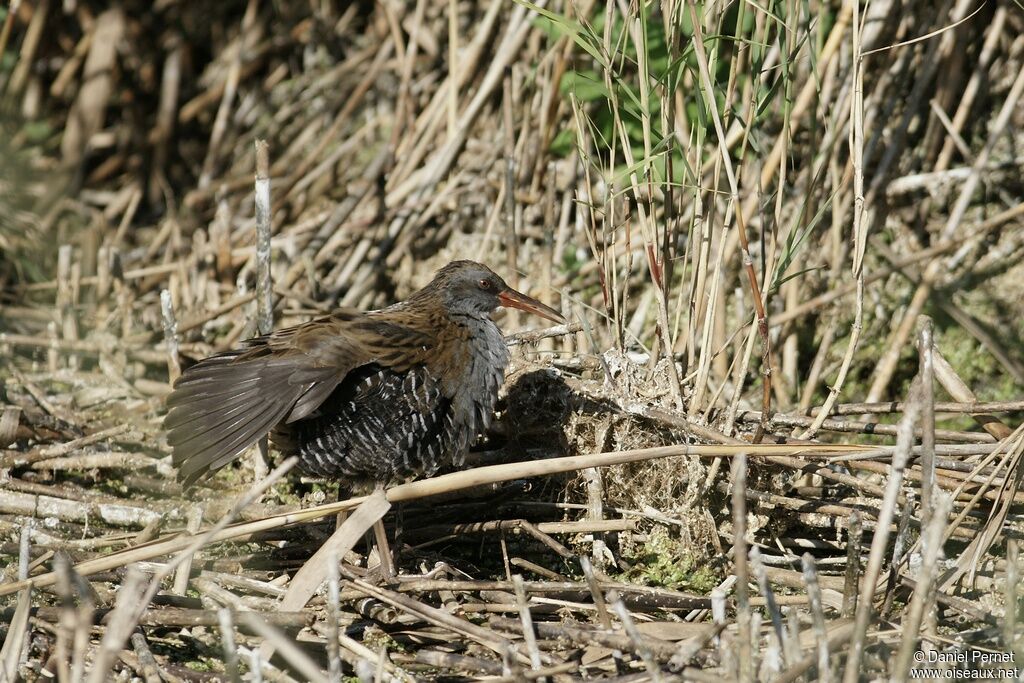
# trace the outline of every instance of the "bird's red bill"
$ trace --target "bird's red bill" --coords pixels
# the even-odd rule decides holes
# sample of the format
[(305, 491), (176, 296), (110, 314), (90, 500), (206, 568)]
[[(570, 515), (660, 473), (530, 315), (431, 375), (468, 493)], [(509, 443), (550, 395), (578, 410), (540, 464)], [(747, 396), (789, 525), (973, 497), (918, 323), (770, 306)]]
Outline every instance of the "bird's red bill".
[(566, 321), (559, 312), (535, 299), (510, 288), (509, 288), (498, 294), (499, 301), (502, 306), (520, 309), (540, 316), (557, 323), (563, 323)]

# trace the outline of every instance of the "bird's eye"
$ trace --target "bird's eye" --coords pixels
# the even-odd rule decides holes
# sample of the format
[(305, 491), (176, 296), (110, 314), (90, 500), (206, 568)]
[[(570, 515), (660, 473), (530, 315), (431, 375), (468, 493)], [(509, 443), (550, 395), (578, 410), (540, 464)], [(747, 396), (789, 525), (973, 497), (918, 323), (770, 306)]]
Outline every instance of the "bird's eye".
[(484, 290), (488, 290), (492, 289), (493, 285), (491, 281), (487, 279), (481, 279), (478, 283), (479, 287)]

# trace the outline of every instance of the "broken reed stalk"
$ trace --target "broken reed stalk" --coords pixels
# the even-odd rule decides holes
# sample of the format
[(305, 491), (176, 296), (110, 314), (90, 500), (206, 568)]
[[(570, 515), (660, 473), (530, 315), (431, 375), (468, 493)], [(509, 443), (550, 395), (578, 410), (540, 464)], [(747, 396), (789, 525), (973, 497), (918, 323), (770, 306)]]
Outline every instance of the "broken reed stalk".
[(164, 337), (167, 354), (168, 382), (172, 386), (181, 373), (181, 368), (179, 354), (177, 324), (171, 293), (166, 289), (162, 289), (160, 295), (161, 309), (163, 324)]
[[(260, 335), (269, 335), (273, 330), (273, 312), (271, 258), (271, 240), (272, 236), (269, 149), (266, 140), (256, 139), (255, 144), (256, 168), (254, 192), (256, 233), (256, 283), (257, 327)], [(267, 461), (269, 450), (268, 436), (263, 436), (258, 443), (258, 450), (252, 452), (251, 459), (255, 480), (264, 479), (268, 470)]]
[(754, 680), (755, 673), (753, 667), (751, 613), (749, 598), (749, 575), (747, 558), (746, 529), (746, 499), (747, 461), (745, 453), (739, 453), (733, 461), (731, 486), (732, 490), (733, 554), (734, 571), (737, 579), (736, 584), (738, 657), (739, 661), (738, 678), (743, 683)]
[[(511, 480), (570, 472), (590, 467), (603, 467), (679, 456), (724, 457), (746, 454), (757, 456), (813, 454), (824, 455), (866, 449), (860, 445), (833, 445), (815, 444), (799, 445), (777, 444), (742, 445), (681, 445), (556, 458), (482, 467), (400, 485), (385, 490), (387, 500), (393, 503), (418, 499)], [(290, 524), (321, 519), (358, 506), (368, 497), (360, 496), (299, 511), (269, 516), (258, 520), (226, 526), (223, 521), (199, 537), (205, 543), (244, 538), (254, 533)], [(75, 570), (84, 575), (101, 572), (189, 548), (193, 541), (192, 537), (176, 535), (79, 563)], [(53, 585), (55, 576), (50, 573), (34, 577), (27, 582), (17, 582), (0, 585), (0, 596), (16, 592), (29, 583), (38, 587)], [(232, 509), (241, 509), (251, 496), (247, 496)], [(274, 472), (294, 461), (292, 457)], [(266, 488), (261, 482), (260, 492)]]
[(809, 604), (812, 620), (812, 627), (816, 642), (818, 673), (818, 680), (822, 683), (831, 683), (831, 673), (827, 628), (822, 605), (822, 595), (814, 560), (810, 553), (804, 553), (802, 560), (803, 575), (806, 582)]
[(908, 409), (901, 420), (898, 438), (883, 499), (880, 508), (868, 562), (860, 586), (852, 640), (849, 650), (843, 683), (855, 683), (859, 680), (862, 657), (869, 625), (874, 615), (874, 598), (890, 533), (890, 525), (895, 515), (899, 495), (913, 440), (913, 431), (921, 409), (920, 394), (920, 378), (917, 377), (911, 387), (908, 398)]
[(918, 643), (918, 636), (924, 618), (934, 602), (933, 587), (940, 569), (938, 563), (942, 551), (944, 530), (952, 504), (952, 497), (938, 493), (934, 502), (934, 512), (922, 538), (923, 557), (920, 573), (902, 624), (902, 640), (892, 670), (893, 681), (900, 683), (908, 680), (913, 663), (912, 658), (915, 652), (920, 650)]
[(259, 334), (263, 335), (270, 334), (273, 329), (273, 312), (271, 262), (271, 239), (272, 235), (271, 216), (271, 202), (269, 168), (269, 149), (266, 140), (259, 139), (255, 141), (256, 169), (254, 194), (256, 223), (256, 261), (257, 319)]

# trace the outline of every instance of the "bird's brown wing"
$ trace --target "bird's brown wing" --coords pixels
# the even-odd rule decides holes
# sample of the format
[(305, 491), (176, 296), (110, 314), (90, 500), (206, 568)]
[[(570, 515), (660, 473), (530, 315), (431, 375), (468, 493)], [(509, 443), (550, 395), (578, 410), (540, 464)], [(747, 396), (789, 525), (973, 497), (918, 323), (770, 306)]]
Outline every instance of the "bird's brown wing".
[(185, 371), (176, 382), (167, 402), (169, 410), (164, 422), (180, 480), (189, 485), (208, 473), (229, 463), (279, 423), (295, 421), (309, 415), (323, 402), (352, 369), (374, 360), (376, 344), (360, 328), (361, 313), (340, 311), (329, 316), (248, 341), (242, 348), (211, 356)]

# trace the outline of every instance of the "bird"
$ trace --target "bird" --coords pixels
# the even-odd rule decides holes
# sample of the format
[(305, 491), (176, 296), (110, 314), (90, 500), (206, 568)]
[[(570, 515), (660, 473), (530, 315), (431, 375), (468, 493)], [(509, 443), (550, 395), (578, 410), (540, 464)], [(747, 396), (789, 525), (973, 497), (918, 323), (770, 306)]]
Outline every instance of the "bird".
[(510, 355), (502, 333), (490, 316), (500, 306), (516, 308), (561, 324), (565, 320), (558, 311), (516, 290), (484, 264), (458, 259), (439, 269), (429, 283), (406, 300), (378, 310), (337, 309), (327, 315), (242, 342), (237, 348), (210, 356), (184, 371), (169, 394), (164, 424), (179, 480), (187, 487), (228, 464), (269, 433), (275, 446), (285, 455), (297, 455), (299, 468), (314, 476), (337, 480), (350, 490), (368, 490), (435, 474), (443, 466), (460, 467), (471, 444), (489, 426)]

